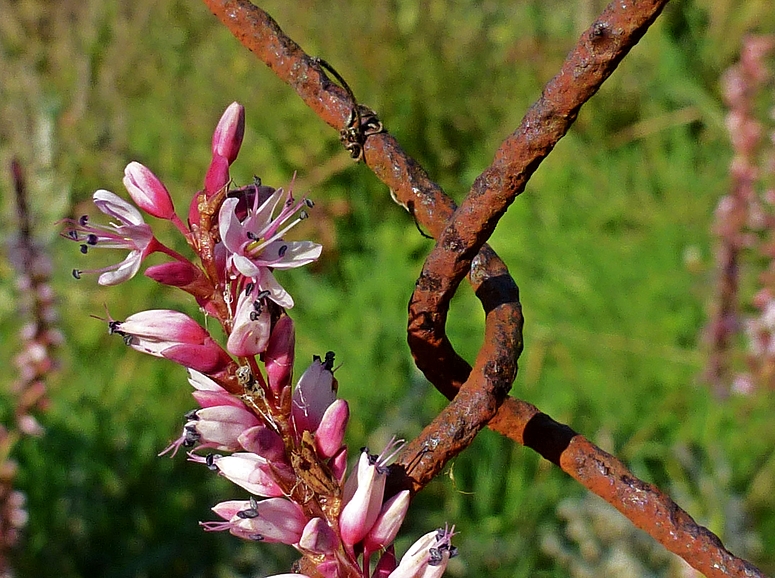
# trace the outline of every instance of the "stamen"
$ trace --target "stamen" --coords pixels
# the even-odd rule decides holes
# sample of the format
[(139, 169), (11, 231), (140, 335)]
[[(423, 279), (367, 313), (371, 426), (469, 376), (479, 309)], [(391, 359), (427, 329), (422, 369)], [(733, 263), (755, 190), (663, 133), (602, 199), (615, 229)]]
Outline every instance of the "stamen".
[(251, 311), (249, 316), (250, 320), (254, 322), (258, 320), (260, 316), (260, 314), (259, 312), (254, 310), (255, 311)]
[(71, 239), (75, 241), (77, 241), (79, 237), (78, 238), (78, 233), (75, 229), (71, 229), (67, 231), (66, 235)]
[(133, 344), (134, 336), (129, 334), (125, 334), (123, 337), (123, 342), (124, 340), (125, 345), (130, 346)]
[(252, 534), (248, 536), (248, 539), (255, 541), (263, 541), (264, 539), (264, 537), (260, 534)]
[(249, 239), (253, 241), (257, 241), (260, 239), (255, 234), (249, 231), (247, 233), (248, 240)]
[(288, 247), (287, 245), (283, 245), (279, 248), (278, 253), (279, 258), (283, 258), (287, 251)]
[(123, 334), (120, 330), (121, 321), (109, 321), (108, 323), (109, 335), (111, 335), (115, 333), (122, 334)]
[(93, 246), (97, 244), (98, 240), (98, 236), (92, 233), (92, 234), (87, 235), (86, 240), (88, 244)]
[(252, 282), (248, 282), (245, 289), (245, 295), (247, 296), (251, 294), (255, 287), (255, 284)]
[(73, 269), (72, 272), (73, 277), (76, 279), (81, 279), (81, 271), (77, 269)]
[(332, 351), (328, 351), (325, 355), (325, 360), (323, 364), (324, 368), (330, 370), (332, 370), (334, 365), (335, 353)]
[(266, 290), (262, 290), (262, 291), (258, 293), (257, 298), (258, 300), (262, 300), (264, 299), (270, 295), (270, 291)]
[(307, 198), (304, 201), (305, 205), (309, 208), (313, 208), (314, 207), (314, 203), (311, 199)]
[(80, 225), (85, 227), (88, 223), (89, 218), (88, 215), (82, 215), (79, 219), (78, 221)]
[(308, 213), (304, 210), (301, 210), (299, 214), (299, 218), (300, 220), (304, 220), (308, 218), (309, 217)]
[(88, 247), (86, 244), (82, 244), (81, 246), (80, 244), (80, 252), (83, 254), (87, 254), (88, 252)]
[(258, 517), (259, 513), (256, 509), (252, 508), (248, 508), (248, 509), (236, 512), (237, 517), (244, 519), (253, 519)]
[(193, 409), (183, 415), (187, 422), (188, 421), (195, 421), (199, 419), (199, 417), (197, 413), (199, 410), (197, 409)]
[(215, 459), (222, 457), (217, 454), (209, 453), (205, 458), (205, 463), (210, 471), (216, 471), (219, 469), (215, 463)]

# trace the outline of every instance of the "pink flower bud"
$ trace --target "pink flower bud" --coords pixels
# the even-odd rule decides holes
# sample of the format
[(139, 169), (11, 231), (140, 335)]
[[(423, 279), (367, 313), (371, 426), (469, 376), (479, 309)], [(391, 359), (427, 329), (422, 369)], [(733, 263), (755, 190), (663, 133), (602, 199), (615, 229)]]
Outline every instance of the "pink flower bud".
[(279, 395), (282, 389), (290, 385), (294, 359), (295, 341), (295, 333), (293, 321), (287, 315), (283, 315), (274, 325), (263, 358), (269, 385), (275, 395)]
[(266, 497), (280, 497), (285, 494), (275, 481), (271, 466), (265, 459), (251, 453), (240, 452), (214, 459), (213, 464), (226, 478), (255, 495)]
[(385, 502), (373, 526), (367, 535), (364, 540), (364, 549), (366, 553), (375, 552), (385, 547), (393, 542), (403, 522), (409, 507), (410, 499), (410, 492), (407, 490), (403, 490)]
[(170, 220), (175, 214), (173, 203), (168, 191), (161, 181), (148, 168), (141, 164), (133, 161), (126, 166), (123, 182), (134, 202), (143, 210), (155, 217)]
[(212, 339), (207, 339), (204, 344), (184, 344), (174, 345), (161, 351), (161, 356), (177, 363), (185, 367), (208, 374), (216, 374), (226, 369), (232, 361), (226, 352)]
[(345, 478), (347, 465), (347, 446), (342, 446), (338, 452), (330, 459), (328, 464), (335, 479), (341, 484)]
[(196, 430), (200, 435), (200, 442), (220, 450), (234, 451), (241, 448), (238, 442), (239, 436), (246, 430), (260, 424), (259, 419), (245, 407), (237, 407), (225, 405), (207, 407), (199, 410), (195, 414), (198, 419), (195, 423)]
[(315, 442), (319, 455), (325, 458), (330, 458), (339, 450), (342, 444), (349, 417), (349, 406), (346, 400), (342, 399), (337, 399), (327, 408), (315, 433)]
[(234, 319), (234, 325), (227, 342), (227, 350), (235, 356), (246, 357), (253, 356), (263, 352), (266, 348), (270, 337), (271, 317), (270, 311), (262, 299), (257, 299), (258, 293), (258, 288), (255, 284), (250, 292), (242, 291), (239, 296)]
[(272, 464), (287, 463), (287, 459), (283, 440), (281, 436), (271, 429), (263, 425), (259, 425), (246, 430), (241, 434), (238, 440), (240, 444), (246, 451), (257, 454)]
[(206, 529), (211, 531), (227, 529), (233, 534), (246, 539), (289, 544), (296, 544), (301, 537), (307, 520), (300, 508), (292, 502), (283, 498), (271, 498), (260, 501), (228, 501), (217, 504), (212, 510), (222, 518), (228, 520), (228, 523), (206, 523), (202, 524)]
[(316, 554), (327, 554), (335, 552), (338, 546), (339, 541), (334, 531), (322, 518), (316, 517), (309, 521), (305, 527), (298, 544), (299, 548)]
[(446, 568), (449, 559), (457, 554), (456, 548), (451, 545), (451, 539), (454, 534), (454, 525), (451, 530), (444, 528), (426, 534), (413, 544), (401, 560), (397, 568), (389, 574), (389, 578), (440, 578)]
[[(356, 471), (352, 473), (346, 485), (344, 498), (345, 502), (340, 517), (340, 534), (344, 543), (351, 547), (361, 541), (373, 526), (380, 512), (383, 498), (387, 471), (386, 469), (381, 470), (365, 450), (360, 456)], [(348, 498), (348, 486), (353, 487), (351, 480), (355, 480), (355, 489)]]
[(245, 110), (243, 106), (236, 102), (232, 102), (227, 108), (220, 119), (213, 134), (212, 145), (212, 153), (225, 157), (229, 164), (233, 163), (237, 156), (242, 143), (245, 127)]
[(210, 337), (208, 332), (190, 317), (180, 312), (171, 310), (147, 310), (130, 315), (124, 322), (112, 321), (109, 325), (111, 332), (124, 335), (129, 344), (136, 349), (158, 356), (162, 350), (173, 345), (184, 343), (189, 344), (201, 344)]
[(151, 266), (144, 271), (146, 276), (162, 284), (177, 287), (184, 287), (194, 282), (201, 277), (202, 274), (200, 269), (191, 263), (182, 261), (173, 261), (165, 263)]
[[(212, 160), (205, 177), (204, 188), (209, 198), (229, 183), (230, 178), (229, 171), (229, 161), (223, 156), (214, 153)], [(191, 218), (191, 212), (188, 217)]]
[(315, 432), (327, 408), (336, 398), (336, 388), (332, 371), (333, 363), (333, 352), (328, 353), (324, 362), (317, 355), (310, 366), (304, 373), (299, 380), (292, 396), (292, 415), (297, 433), (304, 431)]

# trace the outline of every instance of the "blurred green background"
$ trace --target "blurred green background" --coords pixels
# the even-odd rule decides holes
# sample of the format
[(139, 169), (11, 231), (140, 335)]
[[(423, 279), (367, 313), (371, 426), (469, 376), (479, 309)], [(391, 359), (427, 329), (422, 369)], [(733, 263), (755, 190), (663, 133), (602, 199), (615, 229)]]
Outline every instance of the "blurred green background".
[[(352, 164), (332, 131), (224, 29), (202, 4), (190, 1), (0, 0), (0, 144), (3, 238), (10, 241), (16, 227), (7, 162), (17, 154), (27, 171), (37, 234), (52, 254), (65, 344), (59, 353), (64, 367), (50, 379), (52, 407), (42, 418), (47, 434), (18, 444), (19, 485), (27, 494), (30, 521), (15, 563), (21, 577), (258, 577), (286, 569), (294, 554), (285, 546), (247, 544), (227, 535), (203, 533), (196, 521), (214, 518), (209, 506), (244, 494), (202, 467), (155, 455), (179, 434), (183, 413), (194, 406), (183, 368), (128, 350), (90, 315), (124, 318), (136, 310), (170, 307), (198, 315), (193, 302), (140, 276), (116, 288), (100, 288), (93, 277), (74, 281), (70, 269), (115, 261), (117, 255), (80, 255), (75, 246), (56, 238), (56, 219), (94, 211), (89, 196), (103, 187), (120, 193), (124, 165), (141, 160), (165, 181), (183, 214), (208, 165), (211, 133), (223, 109), (236, 99), (248, 109), (245, 142), (231, 175), (242, 185), (258, 174), (268, 184), (285, 185), (296, 170), (300, 189), (310, 191), (317, 207), (299, 235), (326, 244), (320, 263), (279, 276), (297, 300), (298, 366), (332, 348), (337, 353), (340, 393), (352, 403), (351, 447), (380, 447), (391, 435), (414, 436), (445, 403), (414, 369), (405, 341), (406, 304), (430, 244), (365, 166)], [(666, 489), (691, 515), (718, 534), (732, 551), (775, 573), (775, 429), (770, 391), (718, 401), (698, 378), (704, 363), (701, 335), (713, 293), (712, 213), (728, 184), (730, 152), (718, 77), (736, 58), (745, 33), (775, 31), (775, 12), (766, 0), (674, 2), (591, 102), (501, 222), (492, 240), (520, 287), (525, 316), (525, 349), (512, 395), (528, 400), (623, 459), (637, 475)], [(458, 201), (555, 72), (577, 38), (606, 4), (596, 1), (393, 0), (373, 3), (354, 0), (271, 0), (260, 3), (305, 50), (332, 63), (405, 148)], [(416, 501), (399, 542), (399, 552), (421, 534), (448, 521), (457, 525), (460, 554), (448, 568), (448, 576), (681, 576), (681, 567), (554, 466), (486, 430)], [(13, 271), (6, 259), (0, 266), (0, 356), (10, 383), (19, 327)], [(458, 351), (473, 360), (482, 334), (482, 310), (465, 286), (454, 302), (449, 331)], [(160, 235), (185, 251), (171, 229)], [(3, 416), (12, 410), (3, 393)]]

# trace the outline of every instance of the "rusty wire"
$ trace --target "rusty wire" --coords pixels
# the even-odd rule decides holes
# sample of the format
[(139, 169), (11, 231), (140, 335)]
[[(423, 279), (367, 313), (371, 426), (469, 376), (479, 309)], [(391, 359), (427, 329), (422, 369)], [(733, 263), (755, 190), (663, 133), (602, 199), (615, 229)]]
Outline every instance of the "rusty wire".
[[(387, 132), (370, 135), (363, 146), (366, 164), (389, 187), (395, 199), (440, 241), (427, 260), (410, 305), (409, 341), (416, 362), (428, 378), (451, 402), (402, 455), (393, 484), (419, 490), (449, 459), (466, 447), (487, 421), (492, 429), (534, 450), (620, 510), (632, 522), (707, 576), (764, 576), (756, 567), (728, 552), (717, 537), (694, 520), (658, 488), (638, 479), (620, 462), (565, 425), (560, 424), (529, 403), (506, 396), (517, 371), (516, 361), (522, 347), (522, 318), (517, 288), (505, 265), (485, 243), (508, 206), (524, 188), (527, 180), (572, 124), (582, 104), (591, 97), (657, 17), (667, 0), (614, 1), (583, 35), (558, 74), (545, 88), (541, 98), (531, 107), (518, 129), (502, 144), (492, 165), (479, 177), (459, 209)], [(203, 0), (238, 39), (295, 91), (322, 120), (339, 131), (348, 126), (355, 105), (344, 89), (330, 81), (318, 64), (287, 36), (267, 13), (245, 0)], [(486, 312), (485, 342), (473, 369), (455, 352), (444, 331), (449, 299), (466, 274)]]

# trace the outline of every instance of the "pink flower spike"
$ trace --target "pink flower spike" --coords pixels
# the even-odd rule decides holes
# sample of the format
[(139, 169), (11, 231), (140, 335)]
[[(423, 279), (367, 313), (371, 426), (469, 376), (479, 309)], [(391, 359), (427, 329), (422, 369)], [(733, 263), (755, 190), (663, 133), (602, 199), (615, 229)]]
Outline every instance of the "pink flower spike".
[(129, 254), (122, 262), (101, 269), (89, 270), (73, 269), (73, 276), (79, 278), (84, 274), (99, 273), (98, 284), (108, 286), (115, 285), (132, 278), (139, 270), (142, 260), (162, 246), (155, 238), (149, 225), (145, 223), (141, 213), (133, 206), (110, 191), (100, 189), (94, 193), (93, 200), (98, 209), (105, 214), (117, 220), (118, 224), (113, 222), (108, 225), (92, 225), (85, 215), (78, 220), (64, 220), (70, 226), (63, 236), (71, 240), (81, 243), (81, 252), (86, 253), (91, 247), (129, 249)]
[(249, 291), (241, 291), (238, 298), (233, 328), (227, 340), (227, 349), (233, 355), (241, 357), (248, 357), (257, 355), (265, 350), (270, 337), (271, 321), (271, 314), (264, 300), (266, 296), (259, 292), (258, 286), (251, 283), (248, 287)]
[(342, 445), (346, 428), (349, 420), (349, 406), (346, 400), (342, 399), (336, 399), (326, 410), (315, 433), (315, 440), (316, 448), (321, 456), (325, 458), (330, 458), (339, 450)]
[(233, 163), (239, 152), (244, 135), (245, 125), (245, 108), (235, 101), (227, 107), (219, 121), (214, 132), (212, 140), (212, 153), (225, 157), (229, 164)]
[(385, 502), (372, 528), (364, 539), (364, 549), (367, 555), (383, 548), (392, 543), (396, 536), (403, 522), (409, 507), (410, 499), (410, 492), (407, 490), (403, 490)]
[(142, 209), (153, 216), (163, 219), (170, 220), (175, 216), (175, 212), (172, 200), (168, 191), (161, 181), (154, 175), (152, 171), (140, 163), (133, 161), (126, 166), (123, 182), (134, 202)]
[(300, 378), (292, 395), (292, 415), (296, 431), (299, 436), (304, 431), (313, 432), (317, 429), (326, 410), (336, 398), (336, 388), (332, 370), (334, 361), (334, 352), (327, 352), (324, 362), (317, 356), (313, 356), (313, 362)]
[(229, 480), (255, 495), (265, 497), (282, 497), (284, 493), (274, 480), (271, 466), (266, 460), (252, 453), (239, 452), (231, 455), (213, 459), (213, 465)]
[(278, 397), (283, 389), (290, 385), (294, 359), (295, 341), (295, 331), (292, 319), (286, 315), (282, 315), (273, 327), (263, 358), (269, 386)]
[(422, 537), (414, 543), (402, 558), (397, 568), (389, 574), (389, 578), (439, 578), (443, 573), (448, 563), (449, 559), (457, 555), (457, 549), (451, 545), (451, 539), (454, 535), (454, 525), (451, 529), (445, 528), (430, 532)]
[(306, 524), (298, 544), (299, 549), (317, 554), (331, 554), (335, 552), (338, 546), (339, 541), (334, 530), (321, 518), (317, 517), (312, 519)]

